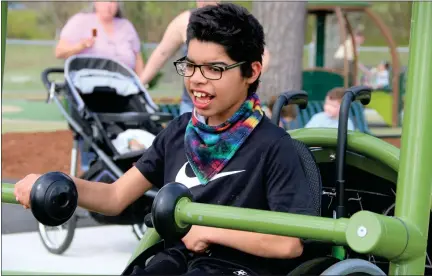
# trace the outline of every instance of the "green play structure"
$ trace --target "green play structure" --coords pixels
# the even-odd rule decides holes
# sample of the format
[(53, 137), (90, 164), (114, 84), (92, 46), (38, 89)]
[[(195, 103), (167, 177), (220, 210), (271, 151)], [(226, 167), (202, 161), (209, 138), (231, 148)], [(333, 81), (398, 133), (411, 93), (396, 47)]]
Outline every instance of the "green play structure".
[(325, 67), (325, 42), (326, 34), (325, 25), (326, 19), (329, 14), (335, 14), (341, 29), (341, 45), (350, 39), (354, 48), (355, 47), (354, 34), (353, 29), (346, 15), (351, 12), (361, 12), (367, 14), (368, 18), (379, 28), (388, 45), (392, 57), (391, 64), (391, 77), (389, 86), (378, 89), (373, 92), (374, 96), (374, 100), (367, 108), (376, 109), (388, 126), (400, 126), (399, 115), (402, 108), (402, 96), (405, 90), (405, 72), (401, 72), (399, 57), (396, 50), (396, 45), (389, 30), (381, 19), (370, 9), (371, 3), (367, 2), (357, 1), (338, 2), (334, 1), (310, 1), (308, 4), (308, 14), (315, 16), (316, 22), (316, 29), (315, 68), (306, 68), (303, 72), (303, 90), (308, 91), (310, 101), (322, 101), (329, 90), (335, 87), (348, 87), (357, 84), (358, 69), (357, 71), (358, 56), (355, 50), (354, 55), (353, 66), (349, 66), (348, 61), (345, 56), (343, 71), (338, 71), (334, 69)]
[[(400, 149), (366, 133), (346, 131), (344, 121), (347, 117), (352, 103), (357, 100), (367, 107), (374, 102), (374, 93), (368, 87), (354, 86), (347, 89), (341, 108), (339, 129), (299, 129), (290, 131), (292, 138), (305, 146), (314, 157), (313, 161), (319, 168), (319, 176), (312, 176), (305, 170), (308, 178), (319, 177), (322, 183), (310, 181), (311, 196), (318, 198), (321, 215), (312, 216), (198, 203), (194, 202), (190, 191), (180, 183), (170, 183), (165, 185), (154, 198), (152, 211), (147, 220), (149, 227), (125, 269), (123, 275), (128, 275), (134, 264), (144, 265), (148, 259), (164, 248), (164, 240), (177, 241), (186, 234), (192, 225), (199, 225), (297, 237), (304, 239), (304, 252), (299, 266), (286, 273), (295, 275), (432, 275), (432, 265), (429, 258), (430, 250), (428, 236), (430, 229), (432, 178), (432, 124), (424, 124), (424, 118), (432, 118), (432, 95), (430, 91), (432, 80), (432, 1), (413, 2), (411, 25), (409, 67), (405, 97), (405, 116)], [(65, 220), (76, 207), (77, 196), (74, 192), (74, 183), (58, 174), (57, 188), (64, 191), (41, 194), (47, 204), (51, 204), (52, 208), (46, 209), (46, 213), (61, 214)], [(287, 104), (296, 104), (302, 109), (308, 105), (309, 91), (290, 91), (278, 98), (278, 108)], [(2, 202), (16, 204), (13, 184), (2, 183)], [(48, 177), (44, 175), (37, 181), (43, 184)], [(301, 156), (302, 160), (311, 161), (310, 157)], [(36, 212), (32, 202), (32, 213)], [(54, 223), (47, 219), (45, 223)], [(2, 1), (2, 15), (4, 6)]]

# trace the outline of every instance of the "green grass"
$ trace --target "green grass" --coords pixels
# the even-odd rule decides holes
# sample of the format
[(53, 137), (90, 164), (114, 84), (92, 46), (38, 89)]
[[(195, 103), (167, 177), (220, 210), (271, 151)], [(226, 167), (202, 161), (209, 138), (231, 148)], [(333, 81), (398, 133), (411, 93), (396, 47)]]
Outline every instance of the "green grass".
[(2, 115), (3, 119), (24, 120), (30, 120), (28, 119), (43, 121), (64, 121), (64, 118), (60, 111), (55, 103), (51, 103), (49, 104), (44, 101), (26, 100), (3, 100), (2, 106), (12, 106), (21, 109), (19, 112), (3, 112)]
[[(3, 99), (26, 98), (37, 98), (42, 99), (46, 97), (47, 92), (41, 81), (41, 74), (43, 70), (49, 67), (63, 67), (63, 61), (55, 58), (53, 46), (18, 45), (8, 44), (6, 52), (3, 91), (2, 94)], [(171, 58), (161, 70), (164, 74), (159, 85), (149, 92), (154, 97), (179, 97), (182, 92), (182, 79), (176, 73), (171, 62), (182, 55), (180, 51), (175, 57)], [(359, 58), (363, 64), (374, 66), (382, 60), (391, 60), (389, 52), (382, 53), (378, 52), (361, 52)], [(399, 54), (402, 65), (408, 65), (408, 53)], [(306, 69), (308, 62), (308, 53), (306, 50), (302, 60)], [(54, 80), (63, 80), (63, 75), (58, 75)], [(145, 55), (149, 56), (150, 52)]]
[[(63, 67), (64, 61), (54, 58), (54, 48), (50, 46), (18, 45), (8, 44), (6, 51), (3, 91), (3, 99), (10, 99), (35, 98), (42, 99), (47, 97), (47, 91), (41, 82), (41, 74), (46, 68), (53, 67)], [(159, 84), (153, 90), (149, 91), (153, 97), (179, 97), (182, 92), (182, 81), (181, 77), (177, 75), (170, 59), (162, 69), (164, 75)], [(64, 81), (63, 74), (52, 75), (52, 79), (58, 81)], [(177, 56), (171, 59), (173, 62)]]

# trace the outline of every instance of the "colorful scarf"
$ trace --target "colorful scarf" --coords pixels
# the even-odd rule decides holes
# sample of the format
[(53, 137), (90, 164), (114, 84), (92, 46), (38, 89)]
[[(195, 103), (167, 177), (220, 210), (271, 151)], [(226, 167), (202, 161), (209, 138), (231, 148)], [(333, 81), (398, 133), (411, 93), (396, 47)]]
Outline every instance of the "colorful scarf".
[(198, 179), (204, 185), (208, 183), (214, 175), (220, 172), (234, 155), (261, 120), (264, 114), (261, 108), (260, 101), (257, 95), (249, 96), (239, 109), (230, 119), (218, 126), (209, 126), (199, 121), (193, 113), (186, 129), (185, 138), (185, 152), (190, 165)]

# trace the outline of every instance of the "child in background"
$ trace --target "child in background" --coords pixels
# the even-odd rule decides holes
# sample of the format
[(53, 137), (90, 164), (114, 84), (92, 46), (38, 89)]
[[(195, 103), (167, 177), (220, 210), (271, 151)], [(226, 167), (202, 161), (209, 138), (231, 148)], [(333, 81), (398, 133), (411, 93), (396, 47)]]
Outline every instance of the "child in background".
[[(344, 88), (339, 87), (333, 89), (328, 92), (325, 100), (324, 107), (324, 111), (314, 115), (306, 125), (305, 128), (338, 128), (340, 106), (345, 92)], [(355, 130), (354, 125), (351, 119), (348, 119), (348, 130)]]
[[(296, 114), (296, 110), (294, 105), (287, 105), (289, 106), (285, 106), (281, 109), (280, 120), (279, 126), (282, 127), (287, 130), (296, 128), (299, 126), (296, 126), (295, 122)], [(273, 107), (276, 101), (277, 97), (272, 97), (268, 104), (268, 108), (267, 106), (263, 107), (263, 110), (267, 116), (267, 117), (271, 118), (272, 117), (272, 113)]]
[(371, 87), (374, 89), (378, 89), (383, 88), (389, 86), (390, 82), (390, 64), (385, 61), (381, 61), (377, 66), (377, 67), (370, 69), (372, 70), (362, 69), (362, 70), (366, 75), (366, 79), (363, 83), (363, 84)]

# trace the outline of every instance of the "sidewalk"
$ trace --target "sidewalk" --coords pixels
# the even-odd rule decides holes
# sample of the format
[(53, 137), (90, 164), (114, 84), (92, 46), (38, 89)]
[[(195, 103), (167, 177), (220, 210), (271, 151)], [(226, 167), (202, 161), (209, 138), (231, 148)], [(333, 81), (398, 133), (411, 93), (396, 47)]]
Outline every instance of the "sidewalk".
[(2, 255), (2, 271), (17, 272), (22, 275), (33, 272), (42, 274), (45, 273), (100, 275), (120, 275), (126, 266), (128, 261), (139, 242), (133, 234), (130, 226), (102, 226), (100, 227), (78, 228), (75, 233), (74, 239), (69, 249), (62, 255), (55, 255), (48, 252), (44, 247), (37, 232), (2, 235), (2, 241), (1, 245)]

